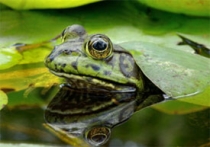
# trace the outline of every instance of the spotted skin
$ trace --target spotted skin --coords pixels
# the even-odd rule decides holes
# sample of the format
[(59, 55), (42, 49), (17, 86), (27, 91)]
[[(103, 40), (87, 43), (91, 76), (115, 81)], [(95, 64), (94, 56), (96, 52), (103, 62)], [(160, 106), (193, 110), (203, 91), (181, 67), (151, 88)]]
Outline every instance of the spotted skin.
[[(67, 79), (67, 81), (80, 87), (78, 83), (85, 83), (81, 86), (90, 85), (95, 87), (100, 86), (106, 88), (109, 83), (115, 83), (112, 85), (129, 85), (133, 87), (137, 87), (137, 89), (142, 91), (144, 87), (142, 77), (141, 71), (135, 62), (131, 54), (118, 45), (114, 44), (109, 46), (114, 46), (110, 56), (106, 58), (102, 59), (98, 59), (94, 58), (87, 53), (86, 49), (88, 48), (84, 49), (87, 43), (86, 39), (90, 38), (87, 34), (84, 34), (85, 30), (79, 31), (80, 30), (73, 31), (73, 35), (71, 35), (71, 32), (68, 32), (71, 28), (67, 27), (67, 35), (65, 35), (65, 30), (63, 34), (64, 38), (63, 43), (55, 47), (51, 53), (46, 57), (45, 64), (50, 70), (55, 75), (63, 77)], [(75, 36), (75, 32), (81, 32), (76, 35), (83, 35), (81, 36)], [(87, 81), (87, 77), (91, 78), (91, 82)], [(120, 86), (113, 86), (113, 89)], [(73, 27), (76, 28), (82, 28), (80, 27)], [(70, 38), (67, 37), (70, 36)]]
[(77, 69), (77, 62), (75, 61), (76, 62), (72, 62), (71, 65), (76, 71)]

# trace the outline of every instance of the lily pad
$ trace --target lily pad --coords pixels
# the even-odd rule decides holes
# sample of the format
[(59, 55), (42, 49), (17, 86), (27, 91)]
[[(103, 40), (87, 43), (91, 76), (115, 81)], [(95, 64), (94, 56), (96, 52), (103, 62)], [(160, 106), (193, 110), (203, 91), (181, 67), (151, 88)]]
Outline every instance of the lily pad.
[[(202, 97), (205, 99), (209, 98), (208, 90), (210, 86), (210, 59), (203, 57), (199, 55), (193, 54), (178, 50), (168, 48), (149, 43), (143, 42), (130, 42), (126, 43), (119, 44), (132, 53), (137, 63), (140, 67), (143, 73), (158, 87), (163, 91), (170, 97), (174, 98), (191, 97), (195, 97), (202, 93)], [(204, 101), (203, 105), (207, 105), (206, 101)]]
[(0, 51), (0, 70), (9, 68), (19, 63), (22, 58), (22, 57), (17, 51), (14, 47), (10, 47), (12, 48), (2, 48)]
[(203, 110), (208, 109), (209, 109), (209, 106), (203, 106), (205, 101), (205, 99), (203, 100), (204, 99), (199, 100), (202, 102), (202, 105), (194, 104), (192, 103), (197, 103), (192, 100), (188, 100), (188, 102), (184, 102), (180, 101), (180, 99), (178, 100), (170, 100), (159, 103), (151, 106), (153, 108), (162, 112), (175, 115), (187, 114)]
[(38, 144), (30, 144), (22, 143), (18, 144), (20, 143), (17, 144), (13, 143), (15, 144), (9, 143), (0, 143), (0, 146), (7, 147), (56, 147), (58, 146), (46, 145), (42, 144), (44, 145)]
[(48, 71), (47, 67), (46, 69), (43, 63), (41, 62), (42, 63), (28, 64), (23, 64), (16, 66), (11, 69), (5, 70), (0, 72), (0, 77), (4, 77), (2, 78), (0, 78), (0, 84), (1, 82), (0, 88), (6, 91), (17, 91), (32, 87), (49, 87), (54, 84), (60, 83), (60, 79), (57, 77), (48, 72)]
[(80, 1), (70, 0), (53, 0), (53, 2), (50, 0), (44, 0), (46, 1), (38, 0), (6, 0), (0, 0), (0, 3), (2, 3), (14, 9), (22, 10), (29, 9), (39, 9), (56, 8), (65, 8), (76, 7), (87, 4), (99, 1), (100, 0), (84, 0)]
[(200, 16), (210, 16), (209, 8), (210, 4), (210, 1), (208, 0), (173, 0), (137, 0), (149, 6), (154, 8), (163, 10), (176, 13), (181, 13), (189, 15)]

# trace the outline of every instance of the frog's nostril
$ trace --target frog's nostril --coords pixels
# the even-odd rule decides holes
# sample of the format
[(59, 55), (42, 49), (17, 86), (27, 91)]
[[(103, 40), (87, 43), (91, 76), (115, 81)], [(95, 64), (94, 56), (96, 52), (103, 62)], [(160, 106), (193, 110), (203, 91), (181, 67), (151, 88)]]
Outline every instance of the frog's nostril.
[(55, 59), (52, 57), (47, 57), (45, 61), (47, 63), (49, 63), (53, 61)]
[(65, 49), (61, 52), (64, 54), (68, 54), (67, 55), (71, 54), (71, 51), (69, 49)]
[(50, 59), (48, 57), (45, 61), (45, 63), (49, 63), (50, 61)]

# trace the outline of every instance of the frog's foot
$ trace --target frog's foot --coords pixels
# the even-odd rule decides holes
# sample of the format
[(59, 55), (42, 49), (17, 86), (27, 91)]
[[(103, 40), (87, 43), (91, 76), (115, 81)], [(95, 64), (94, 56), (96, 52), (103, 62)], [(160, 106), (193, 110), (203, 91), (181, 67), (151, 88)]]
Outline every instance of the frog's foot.
[[(50, 40), (37, 43), (30, 44), (18, 43), (17, 43), (13, 45), (16, 49), (17, 51), (21, 53), (27, 50), (28, 50), (32, 49), (37, 48), (48, 45), (50, 43), (54, 42), (55, 41), (61, 37), (61, 35), (59, 35)], [(52, 47), (53, 49), (53, 46)]]

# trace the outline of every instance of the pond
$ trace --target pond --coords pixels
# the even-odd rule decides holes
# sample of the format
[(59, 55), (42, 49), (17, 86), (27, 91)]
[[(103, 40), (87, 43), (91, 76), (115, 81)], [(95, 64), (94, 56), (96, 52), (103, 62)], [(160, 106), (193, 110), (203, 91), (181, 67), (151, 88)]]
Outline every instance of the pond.
[[(39, 147), (60, 146), (83, 146), (100, 145), (106, 147), (144, 147), (197, 146), (204, 147), (209, 145), (209, 123), (210, 59), (209, 40), (210, 36), (209, 27), (209, 17), (201, 13), (208, 11), (205, 6), (194, 16), (189, 16), (184, 14), (194, 15), (194, 10), (183, 14), (171, 13), (151, 8), (136, 1), (103, 1), (75, 8), (34, 10), (17, 11), (1, 4), (0, 5), (0, 93), (0, 146), (13, 147), (18, 145), (22, 147), (27, 146)], [(66, 82), (69, 84), (59, 85)], [(150, 96), (151, 93), (157, 96)], [(65, 77), (67, 81), (60, 77)]]
[[(11, 108), (6, 108), (1, 111), (1, 120), (0, 124), (1, 128), (1, 141), (4, 142), (16, 143), (49, 144), (59, 146), (66, 146), (66, 143), (76, 146), (95, 144), (94, 145), (102, 143), (102, 146), (113, 147), (117, 146), (132, 147), (167, 146), (197, 146), (207, 144), (209, 137), (209, 115), (210, 109), (206, 109), (194, 113), (178, 115), (177, 113), (173, 115), (161, 112), (153, 108), (147, 106), (152, 104), (151, 100), (142, 100), (137, 102), (138, 97), (136, 93), (106, 93), (102, 92), (96, 93), (85, 90), (83, 91), (75, 89), (65, 85), (62, 85), (54, 95), (47, 107), (41, 108), (36, 106), (32, 107), (23, 106), (10, 109)], [(161, 102), (161, 99), (152, 99), (153, 103)], [(48, 97), (52, 91), (41, 97)], [(164, 102), (166, 103), (175, 100), (169, 100)], [(41, 90), (37, 90), (38, 95)], [(187, 102), (185, 105), (188, 106)]]

